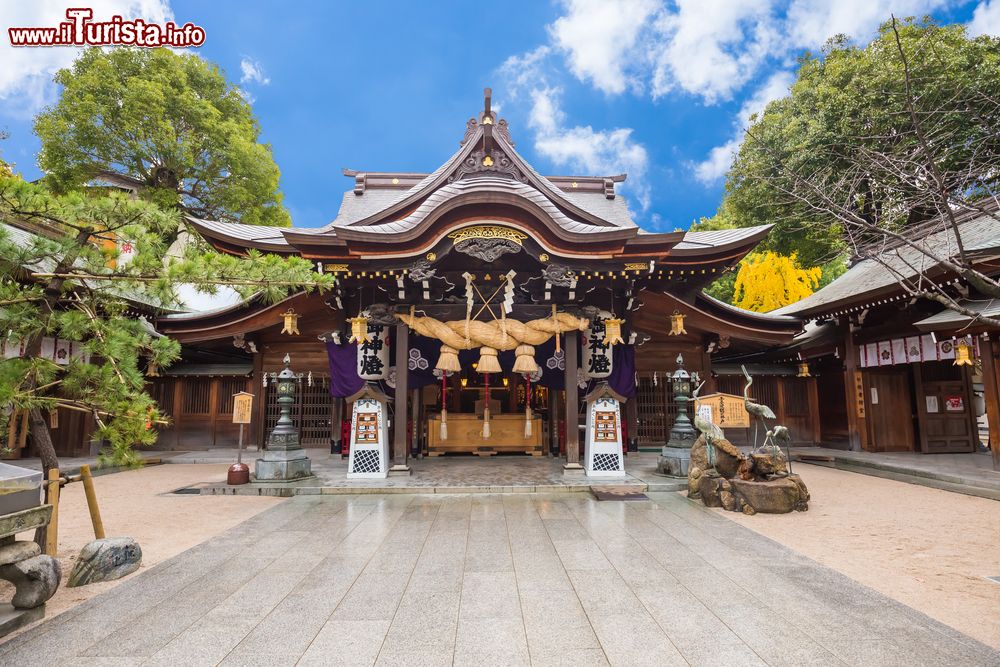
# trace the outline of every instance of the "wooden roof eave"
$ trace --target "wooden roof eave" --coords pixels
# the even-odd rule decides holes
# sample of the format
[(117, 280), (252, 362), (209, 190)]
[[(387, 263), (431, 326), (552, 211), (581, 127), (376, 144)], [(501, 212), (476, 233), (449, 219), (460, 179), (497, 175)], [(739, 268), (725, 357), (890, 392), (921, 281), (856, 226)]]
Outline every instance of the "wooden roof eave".
[[(540, 233), (533, 234), (541, 239), (540, 243), (556, 254), (570, 254), (586, 250), (587, 246), (600, 243), (619, 242), (623, 246), (638, 236), (638, 227), (614, 227), (605, 232), (594, 232), (582, 233), (570, 231), (560, 225), (543, 209), (535, 203), (523, 197), (510, 193), (481, 190), (459, 194), (435, 208), (411, 228), (392, 234), (375, 232), (362, 228), (338, 228), (336, 242), (323, 234), (285, 232), (285, 239), (304, 254), (315, 255), (315, 249), (344, 244), (351, 254), (361, 254), (351, 250), (351, 242), (383, 244), (390, 240), (397, 246), (393, 251), (394, 255), (410, 252), (415, 255), (436, 244), (449, 230), (441, 230), (435, 234), (433, 229), (436, 222), (445, 215), (462, 207), (486, 204), (497, 204), (513, 206), (526, 212), (541, 223), (549, 234), (567, 245), (554, 245)], [(663, 235), (657, 240), (661, 247), (648, 254), (664, 253), (682, 238), (682, 233)], [(399, 244), (412, 244), (406, 247), (398, 247)], [(305, 253), (306, 248), (310, 248), (313, 252)]]
[[(219, 252), (239, 256), (245, 256), (250, 248), (266, 252), (285, 255), (291, 255), (296, 253), (295, 249), (286, 243), (277, 243), (241, 238), (229, 235), (205, 225), (199, 220), (190, 216), (186, 216), (187, 220), (203, 239)], [(285, 231), (280, 228), (273, 228), (283, 235)]]
[(246, 334), (277, 325), (281, 314), (290, 307), (295, 307), (298, 315), (308, 315), (320, 309), (317, 303), (326, 308), (322, 300), (310, 299), (310, 293), (300, 292), (273, 304), (255, 303), (244, 302), (228, 309), (193, 314), (181, 317), (162, 317), (157, 320), (156, 330), (182, 343), (195, 343), (228, 338), (240, 334)]
[[(729, 334), (732, 338), (770, 344), (788, 344), (802, 329), (802, 322), (796, 317), (779, 317), (751, 314), (739, 309), (721, 309), (711, 302), (697, 297), (694, 303), (686, 302), (667, 292), (656, 292), (649, 290), (641, 290), (638, 296), (645, 306), (635, 312), (635, 316), (645, 320), (655, 316), (650, 313), (662, 314), (664, 328), (667, 323), (666, 317), (676, 310), (684, 314), (686, 324), (703, 331)], [(648, 326), (643, 330), (651, 330)]]

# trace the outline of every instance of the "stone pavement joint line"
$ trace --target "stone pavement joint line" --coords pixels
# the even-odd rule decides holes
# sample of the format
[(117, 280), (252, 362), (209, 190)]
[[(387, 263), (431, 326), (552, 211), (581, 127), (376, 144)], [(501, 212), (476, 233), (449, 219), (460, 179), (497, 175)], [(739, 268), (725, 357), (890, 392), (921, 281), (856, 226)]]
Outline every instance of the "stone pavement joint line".
[(600, 503), (584, 494), (482, 494), (298, 496), (0, 645), (0, 664), (201, 665), (803, 665), (998, 665), (999, 652), (675, 494), (655, 494), (646, 502)]

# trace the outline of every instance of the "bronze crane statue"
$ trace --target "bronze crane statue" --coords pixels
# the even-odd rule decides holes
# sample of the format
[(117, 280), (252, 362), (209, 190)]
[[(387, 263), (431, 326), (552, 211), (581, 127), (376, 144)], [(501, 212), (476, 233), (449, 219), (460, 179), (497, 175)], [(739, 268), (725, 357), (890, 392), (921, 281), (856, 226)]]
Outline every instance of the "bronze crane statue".
[(693, 423), (696, 429), (705, 437), (707, 457), (710, 465), (714, 465), (715, 461), (714, 448), (714, 441), (724, 439), (724, 433), (720, 427), (709, 420), (705, 419), (699, 414), (698, 405), (698, 396), (701, 389), (704, 385), (706, 381), (702, 381), (691, 395), (694, 402), (694, 416)]
[(764, 444), (766, 447), (769, 443), (772, 448), (780, 452), (782, 443), (785, 447), (788, 473), (792, 473), (790, 448), (791, 436), (789, 430), (784, 426), (775, 424), (766, 434)]
[(754, 426), (754, 447), (756, 444), (758, 435), (757, 430), (758, 423), (761, 423), (767, 431), (766, 419), (776, 419), (774, 412), (766, 405), (755, 403), (750, 400), (749, 395), (749, 389), (754, 381), (746, 369), (744, 364), (740, 366), (747, 381), (743, 391), (744, 399), (744, 405), (747, 412), (754, 417), (755, 421)]

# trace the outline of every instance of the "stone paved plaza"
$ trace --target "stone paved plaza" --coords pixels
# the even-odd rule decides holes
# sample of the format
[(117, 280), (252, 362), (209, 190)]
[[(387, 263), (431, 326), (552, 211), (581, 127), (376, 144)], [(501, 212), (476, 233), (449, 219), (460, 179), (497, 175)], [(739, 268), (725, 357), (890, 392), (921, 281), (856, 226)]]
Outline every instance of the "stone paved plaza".
[(522, 665), (998, 665), (999, 653), (675, 494), (652, 494), (653, 501), (599, 503), (583, 492), (558, 494), (297, 496), (0, 646), (0, 664), (119, 665)]

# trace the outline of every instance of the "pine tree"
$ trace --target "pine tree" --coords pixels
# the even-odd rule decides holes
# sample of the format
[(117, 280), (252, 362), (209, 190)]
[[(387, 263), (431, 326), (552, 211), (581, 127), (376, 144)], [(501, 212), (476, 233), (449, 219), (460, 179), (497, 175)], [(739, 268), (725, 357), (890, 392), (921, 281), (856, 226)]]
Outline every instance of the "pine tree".
[[(155, 425), (165, 421), (145, 389), (144, 369), (151, 363), (163, 369), (179, 357), (179, 344), (154, 332), (150, 324), (129, 314), (136, 304), (154, 310), (179, 306), (178, 286), (187, 283), (209, 292), (221, 285), (231, 285), (246, 295), (259, 291), (267, 300), (278, 300), (293, 291), (330, 288), (335, 278), (316, 273), (308, 259), (253, 255), (243, 259), (217, 254), (198, 241), (189, 246), (184, 257), (163, 260), (179, 224), (180, 213), (124, 194), (100, 189), (55, 195), (41, 185), (28, 183), (16, 176), (0, 175), (0, 222), (45, 228), (47, 235), (15, 236), (0, 226), (0, 335), (8, 345), (24, 343), (23, 355), (0, 361), (0, 403), (7, 417), (28, 411), (31, 436), (46, 469), (58, 465), (45, 412), (59, 407), (87, 412), (95, 420), (97, 436), (110, 444), (102, 453), (105, 461), (120, 464), (136, 463), (134, 447), (155, 442)], [(41, 356), (42, 344), (46, 336), (74, 341), (86, 353), (63, 366)], [(126, 262), (119, 249), (123, 241), (133, 249)]]

